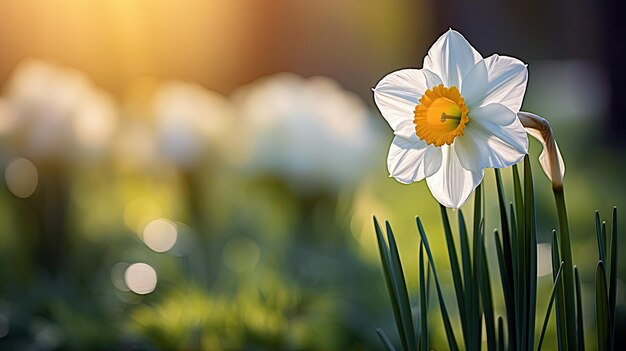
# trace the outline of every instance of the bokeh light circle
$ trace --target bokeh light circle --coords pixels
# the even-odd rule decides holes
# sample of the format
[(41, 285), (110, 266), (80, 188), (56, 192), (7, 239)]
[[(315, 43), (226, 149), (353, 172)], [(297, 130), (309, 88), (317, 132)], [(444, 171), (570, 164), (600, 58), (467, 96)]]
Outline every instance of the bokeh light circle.
[(177, 240), (178, 234), (175, 224), (163, 218), (159, 218), (152, 221), (145, 226), (143, 233), (143, 239), (145, 244), (151, 249), (156, 252), (165, 252), (171, 249), (175, 244)]
[(11, 160), (5, 171), (5, 180), (8, 188), (12, 194), (20, 198), (27, 198), (33, 194), (37, 188), (39, 179), (37, 170), (34, 164), (27, 159), (22, 157)]
[(134, 263), (127, 268), (124, 275), (124, 279), (127, 287), (136, 294), (142, 295), (151, 293), (156, 288), (157, 280), (157, 275), (155, 270), (149, 265), (145, 263)]

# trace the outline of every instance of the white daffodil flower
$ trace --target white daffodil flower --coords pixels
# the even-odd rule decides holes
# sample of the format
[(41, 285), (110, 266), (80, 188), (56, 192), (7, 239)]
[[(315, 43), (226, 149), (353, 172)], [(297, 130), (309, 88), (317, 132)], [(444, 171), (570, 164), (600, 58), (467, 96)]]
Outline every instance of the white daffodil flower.
[(483, 179), (483, 168), (502, 168), (510, 166), (521, 160), (528, 151), (528, 140), (526, 132), (517, 116), (521, 106), (527, 83), (527, 69), (525, 64), (516, 58), (494, 55), (484, 58), (474, 49), (460, 33), (450, 29), (433, 44), (424, 60), (423, 69), (404, 69), (388, 74), (374, 88), (374, 99), (382, 114), (393, 130), (395, 135), (389, 151), (387, 164), (390, 175), (400, 182), (406, 184), (419, 181), (425, 178), (431, 193), (442, 205), (452, 208), (459, 208)]

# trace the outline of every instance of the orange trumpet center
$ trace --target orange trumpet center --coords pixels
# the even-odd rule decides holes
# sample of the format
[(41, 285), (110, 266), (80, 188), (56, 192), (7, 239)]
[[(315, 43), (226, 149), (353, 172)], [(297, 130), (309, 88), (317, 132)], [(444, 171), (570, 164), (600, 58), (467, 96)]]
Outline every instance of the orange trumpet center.
[(416, 135), (427, 143), (436, 146), (441, 146), (445, 144), (451, 144), (457, 136), (463, 135), (465, 126), (469, 121), (468, 114), (469, 110), (465, 103), (464, 99), (457, 88), (453, 86), (448, 88), (441, 84), (426, 91), (416, 107), (414, 113), (414, 120)]

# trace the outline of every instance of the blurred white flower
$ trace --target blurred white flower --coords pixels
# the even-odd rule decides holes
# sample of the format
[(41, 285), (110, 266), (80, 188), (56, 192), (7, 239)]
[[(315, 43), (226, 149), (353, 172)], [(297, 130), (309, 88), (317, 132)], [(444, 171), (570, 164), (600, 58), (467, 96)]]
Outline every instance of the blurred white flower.
[(81, 157), (91, 158), (104, 151), (115, 130), (117, 122), (116, 107), (111, 97), (100, 89), (93, 86), (82, 72), (41, 61), (29, 59), (20, 63), (11, 76), (6, 87), (6, 98), (3, 110), (2, 124), (17, 152), (36, 159), (66, 161)]
[(452, 208), (459, 208), (483, 179), (483, 168), (504, 168), (516, 163), (528, 152), (528, 141), (526, 133), (517, 116), (524, 96), (527, 80), (527, 67), (520, 60), (510, 57), (495, 55), (484, 58), (472, 47), (460, 33), (450, 29), (434, 43), (424, 60), (423, 69), (404, 69), (389, 74), (380, 81), (374, 90), (375, 101), (383, 116), (394, 131), (395, 137), (389, 150), (388, 169), (391, 176), (403, 183), (417, 182), (425, 178), (432, 195), (443, 205)]
[(231, 137), (228, 133), (232, 119), (232, 109), (229, 101), (223, 96), (195, 84), (174, 81), (161, 84), (155, 93), (153, 103), (157, 133), (161, 150), (166, 158), (178, 166), (184, 168), (196, 166), (204, 158), (209, 154), (216, 156), (221, 153), (224, 141)]
[(336, 188), (354, 182), (370, 170), (380, 138), (372, 125), (368, 109), (356, 95), (343, 89), (331, 79), (322, 77), (304, 78), (291, 74), (284, 73), (261, 79), (238, 90), (233, 99), (238, 109), (239, 126), (232, 136), (238, 140), (245, 156), (242, 160), (252, 174), (267, 173), (281, 177), (298, 189), (307, 190), (323, 187)]

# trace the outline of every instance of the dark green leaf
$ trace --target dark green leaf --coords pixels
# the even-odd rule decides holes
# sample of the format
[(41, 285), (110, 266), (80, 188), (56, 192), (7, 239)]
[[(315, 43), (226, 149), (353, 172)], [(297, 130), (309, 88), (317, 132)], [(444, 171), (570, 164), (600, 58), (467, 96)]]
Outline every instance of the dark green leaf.
[(423, 247), (423, 243), (420, 242), (419, 259), (419, 274), (420, 296), (420, 347), (421, 350), (430, 350), (429, 346), (428, 323), (428, 293), (426, 283), (426, 279), (425, 275), (423, 254), (424, 250)]
[(496, 250), (503, 293), (507, 318), (507, 326), (509, 343), (517, 346), (516, 341), (516, 315), (515, 313), (516, 309), (514, 297), (511, 288), (510, 278), (507, 274), (504, 253), (502, 248), (502, 244), (499, 233), (496, 229), (494, 233), (496, 241)]
[(488, 264), (484, 246), (484, 237), (481, 233), (477, 252), (475, 260), (479, 262), (475, 265), (479, 266), (477, 277), (480, 288), (480, 292), (481, 300), (484, 312), (487, 340), (487, 347), (488, 351), (492, 351), (496, 349), (496, 334), (494, 322), (494, 313)]
[[(609, 291), (609, 313), (611, 318), (610, 321), (610, 332), (612, 336), (612, 340), (614, 340), (615, 324), (615, 316), (616, 296), (617, 292), (616, 287), (617, 280), (618, 254), (618, 231), (617, 212), (617, 208), (614, 206), (612, 213), (611, 247), (610, 268)], [(614, 347), (611, 343), (610, 348)]]
[(464, 217), (462, 212), (459, 208), (458, 213), (459, 232), (461, 251), (463, 278), (465, 295), (464, 300), (466, 304), (465, 316), (467, 330), (464, 330), (466, 345), (467, 349), (472, 350), (480, 348), (481, 338), (478, 328), (482, 328), (482, 320), (478, 321), (477, 319), (482, 317), (477, 314), (477, 309), (479, 305), (477, 287), (473, 274), (467, 229)]
[(502, 316), (498, 316), (497, 328), (498, 330), (498, 348), (496, 348), (500, 351), (505, 351), (505, 344), (506, 346), (504, 332), (503, 320)]
[(436, 271), (432, 254), (423, 226), (419, 217), (416, 218), (419, 234), (420, 232), (421, 239), (427, 254), (430, 265), (432, 270), (438, 297), (439, 301), (439, 304), (449, 347), (451, 351), (458, 351), (458, 345), (455, 338), (453, 330), (444, 300), (443, 295), (439, 281)]
[(555, 297), (556, 294), (560, 285), (561, 271), (562, 271), (563, 263), (560, 264), (560, 265), (554, 281), (549, 301), (544, 320), (540, 335), (540, 337), (537, 348), (538, 351), (542, 349), (541, 348), (545, 334), (546, 329), (549, 319), (550, 314)]
[(609, 328), (610, 324), (609, 317), (607, 288), (605, 271), (603, 262), (599, 260), (596, 270), (596, 318), (597, 334), (598, 350), (609, 350), (609, 348), (612, 343), (610, 339), (611, 335)]
[(567, 327), (566, 325), (568, 345), (576, 345), (578, 338), (576, 328), (576, 318), (575, 313), (576, 309), (575, 298), (575, 294), (571, 293), (575, 288), (573, 272), (573, 263), (571, 242), (565, 197), (563, 188), (553, 188), (559, 221), (560, 248), (561, 258), (564, 263), (563, 272), (563, 286), (564, 291), (569, 293), (564, 294), (565, 302), (565, 312)]
[(388, 337), (381, 328), (377, 328), (376, 331), (383, 343), (386, 347), (388, 351), (396, 351), (396, 350)]
[(577, 267), (574, 266), (575, 279), (576, 289), (576, 297), (577, 309), (576, 313), (577, 317), (578, 340), (578, 347), (579, 351), (585, 351), (584, 334), (583, 318), (582, 301), (581, 286), (580, 279)]
[(396, 289), (396, 297), (398, 300), (404, 333), (407, 340), (408, 350), (417, 350), (414, 325), (412, 317), (412, 311), (402, 267), (395, 239), (389, 222), (386, 222), (387, 237), (390, 250), (389, 254), (391, 271), (393, 273), (392, 280)]
[(606, 246), (605, 245), (606, 242), (603, 233), (600, 215), (598, 211), (595, 211), (595, 224), (596, 228), (597, 240), (599, 256), (599, 260), (606, 263), (606, 259), (605, 250)]
[[(561, 284), (556, 288), (558, 289), (556, 299), (556, 315), (557, 335), (557, 339), (559, 350), (568, 350), (567, 345), (567, 332), (566, 327), (567, 327), (565, 311), (565, 301), (563, 284)], [(559, 251), (559, 246), (557, 238), (556, 231), (553, 230), (552, 253), (553, 280), (556, 280), (556, 275), (558, 273), (554, 271), (554, 267), (560, 266), (562, 261), (561, 262)]]
[(461, 319), (462, 328), (465, 332), (467, 329), (466, 306), (464, 288), (456, 249), (448, 216), (446, 207), (441, 204), (440, 209), (442, 218), (448, 253), (455, 291), (459, 312)]
[(397, 329), (404, 350), (408, 350), (407, 338), (405, 334), (402, 317), (397, 296), (396, 289), (393, 282), (393, 272), (391, 271), (390, 264), (389, 250), (376, 217), (374, 217), (374, 225), (378, 243), (379, 251), (385, 279), (387, 286), (391, 302)]

